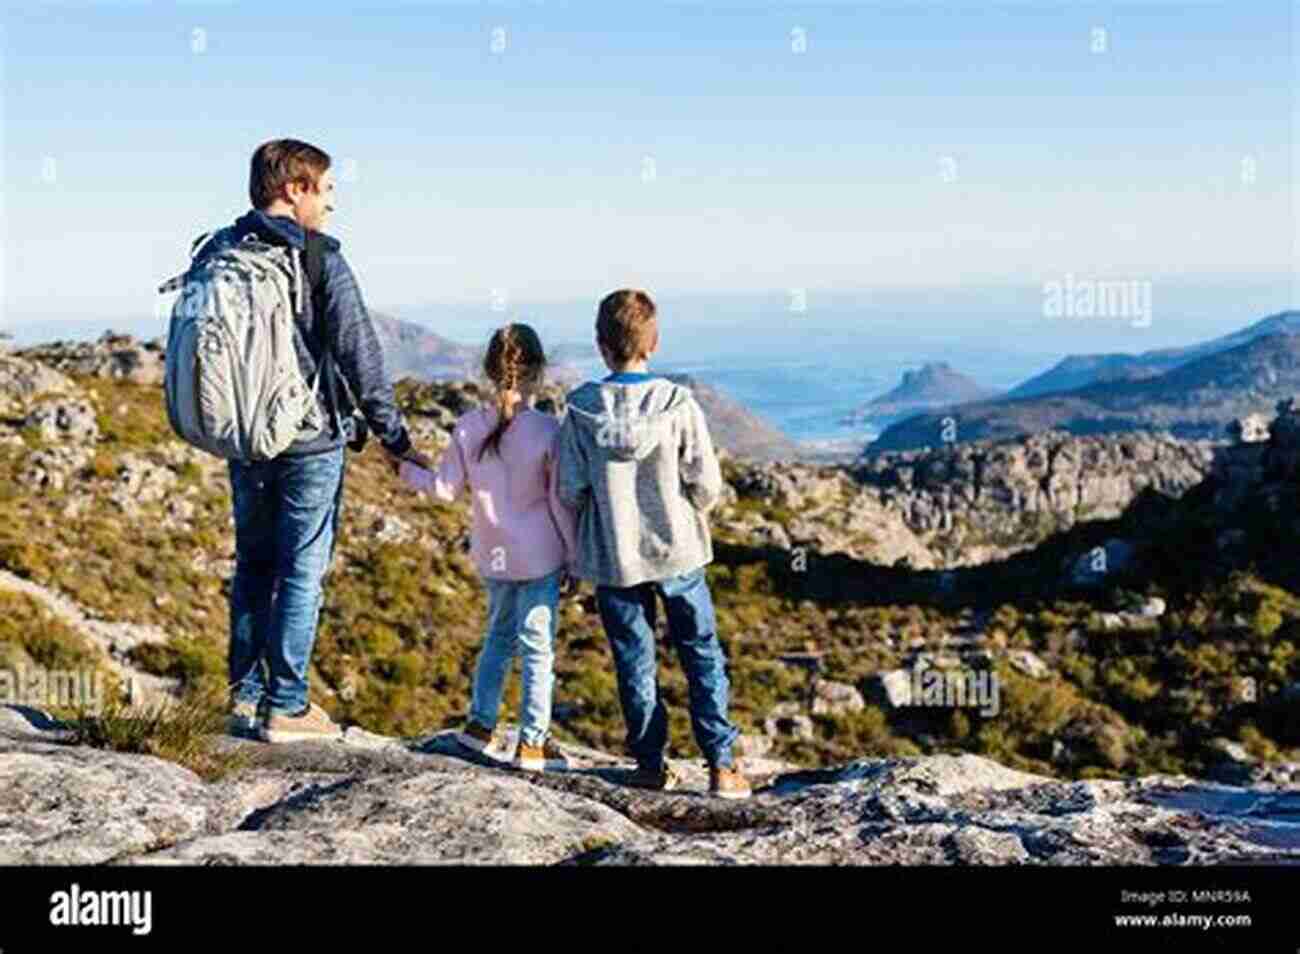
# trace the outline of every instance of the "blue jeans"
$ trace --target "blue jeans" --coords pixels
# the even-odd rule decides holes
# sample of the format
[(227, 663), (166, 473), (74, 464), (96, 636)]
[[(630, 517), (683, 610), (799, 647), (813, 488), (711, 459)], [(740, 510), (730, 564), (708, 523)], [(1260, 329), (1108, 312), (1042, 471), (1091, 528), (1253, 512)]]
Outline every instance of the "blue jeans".
[(269, 461), (229, 463), (235, 528), (236, 564), (230, 599), (229, 681), (235, 701), (258, 703), (267, 698), (272, 714), (289, 714), (301, 711), (308, 703), (307, 673), (323, 598), (322, 579), (332, 560), (341, 506), (345, 451), (341, 449), (302, 457), (281, 457)]
[(596, 601), (613, 652), (621, 702), (627, 729), (627, 748), (641, 767), (657, 770), (663, 766), (668, 739), (667, 710), (658, 692), (655, 642), (656, 594), (663, 599), (669, 635), (688, 680), (690, 716), (694, 737), (709, 765), (733, 766), (732, 747), (740, 731), (727, 718), (729, 686), (724, 655), (716, 633), (716, 619), (703, 567), (685, 574), (629, 587), (596, 586)]
[(563, 567), (546, 576), (522, 581), (485, 579), (489, 602), (487, 631), (474, 674), (470, 718), (481, 726), (494, 730), (497, 722), (506, 676), (515, 655), (522, 657), (522, 694), (520, 706), (520, 735), (522, 743), (541, 745), (547, 734), (551, 720), (556, 616)]

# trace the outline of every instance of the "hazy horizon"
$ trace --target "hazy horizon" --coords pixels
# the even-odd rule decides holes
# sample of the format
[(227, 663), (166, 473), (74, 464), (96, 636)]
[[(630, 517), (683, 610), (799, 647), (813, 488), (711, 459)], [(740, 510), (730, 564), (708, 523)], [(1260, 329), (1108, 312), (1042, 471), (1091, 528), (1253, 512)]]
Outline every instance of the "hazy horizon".
[[(334, 157), (339, 207), (327, 230), (339, 237), (371, 307), (394, 312), (491, 305), (556, 313), (622, 285), (645, 286), (663, 301), (708, 295), (808, 296), (807, 316), (821, 298), (865, 289), (879, 297), (1003, 286), (1020, 290), (1020, 304), (1063, 276), (1151, 283), (1157, 293), (1150, 339), (1187, 332), (1172, 322), (1242, 324), (1295, 302), (1292, 7), (1268, 0), (1243, 7), (1209, 3), (848, 4), (770, 8), (727, 3), (708, 6), (382, 5), (343, 9), (289, 3), (280, 7), (9, 4), (0, 16), (0, 208), (4, 326), (154, 313), (156, 284), (182, 268), (188, 241), (245, 210), (248, 155), (261, 140), (289, 134), (319, 143)], [(1224, 284), (1217, 301), (1177, 303), (1181, 281)], [(1033, 326), (1044, 350), (1074, 350), (1075, 329)], [(1251, 292), (1252, 314), (1234, 304), (1234, 287), (1270, 283), (1274, 292)], [(962, 309), (973, 335), (993, 311)], [(1096, 339), (1130, 340), (1097, 326)]]

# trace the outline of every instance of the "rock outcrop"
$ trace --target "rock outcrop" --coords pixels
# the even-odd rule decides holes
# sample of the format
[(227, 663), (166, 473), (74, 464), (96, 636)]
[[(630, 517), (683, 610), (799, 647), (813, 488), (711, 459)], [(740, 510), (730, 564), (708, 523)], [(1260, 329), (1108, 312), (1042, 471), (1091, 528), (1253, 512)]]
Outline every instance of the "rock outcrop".
[(986, 562), (1034, 545), (1048, 533), (1067, 529), (1082, 520), (1117, 518), (1143, 491), (1153, 490), (1175, 499), (1202, 481), (1211, 468), (1218, 444), (1209, 440), (1185, 441), (1164, 435), (1140, 433), (1108, 437), (1078, 437), (1057, 430), (1022, 439), (962, 443), (939, 449), (882, 453), (859, 463), (850, 472), (886, 510), (896, 513), (922, 544), (949, 554), (952, 565)]
[(141, 384), (161, 384), (164, 376), (164, 342), (158, 338), (142, 342), (130, 335), (107, 331), (94, 342), (76, 341), (59, 341), (21, 349), (15, 353), (20, 357), (39, 362), (62, 372), (86, 376), (129, 381)]
[(1300, 841), (1267, 821), (1296, 810), (1297, 793), (1263, 787), (1205, 786), (1180, 777), (1152, 777), (1128, 781), (1056, 781), (1020, 772), (975, 755), (865, 760), (812, 772), (752, 759), (744, 767), (759, 784), (751, 800), (735, 802), (708, 797), (703, 763), (680, 762), (687, 784), (671, 794), (647, 792), (621, 785), (631, 764), (599, 752), (566, 746), (576, 771), (533, 776), (494, 766), (459, 749), (448, 732), (405, 741), (348, 733), (342, 742), (277, 746), (231, 739), (222, 744), (243, 748), (251, 762), (233, 777), (207, 784), (185, 768), (148, 756), (118, 754), (67, 744), (58, 724), (34, 710), (0, 706), (0, 864), (460, 864), (743, 865), (747, 864), (1156, 865), (1269, 863), (1300, 860)]

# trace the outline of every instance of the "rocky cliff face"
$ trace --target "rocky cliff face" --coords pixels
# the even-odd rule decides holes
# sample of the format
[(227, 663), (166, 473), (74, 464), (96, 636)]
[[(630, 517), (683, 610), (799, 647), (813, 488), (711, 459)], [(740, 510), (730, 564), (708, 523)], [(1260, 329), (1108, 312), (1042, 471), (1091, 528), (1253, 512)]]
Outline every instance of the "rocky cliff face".
[(1067, 529), (1081, 521), (1116, 518), (1144, 491), (1153, 490), (1175, 499), (1203, 480), (1214, 459), (1216, 441), (1182, 441), (1167, 435), (1138, 433), (1112, 437), (1078, 437), (1062, 432), (1050, 432), (1019, 439), (969, 442), (937, 449), (885, 453), (872, 456), (849, 471), (887, 510), (897, 514), (923, 544), (937, 551), (935, 557), (952, 566), (985, 562), (1031, 547), (1050, 532)]

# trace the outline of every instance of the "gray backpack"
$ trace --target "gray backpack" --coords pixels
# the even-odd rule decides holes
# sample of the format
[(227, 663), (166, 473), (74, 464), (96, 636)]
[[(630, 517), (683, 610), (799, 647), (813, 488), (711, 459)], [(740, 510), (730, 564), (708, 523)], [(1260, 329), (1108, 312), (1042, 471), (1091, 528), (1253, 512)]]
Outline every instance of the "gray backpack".
[[(302, 375), (295, 348), (295, 315), (302, 312), (310, 291), (298, 250), (270, 244), (251, 234), (238, 239), (227, 229), (198, 238), (191, 249), (192, 265), (187, 272), (161, 285), (160, 292), (182, 291), (172, 308), (165, 362), (164, 390), (169, 423), (181, 440), (223, 459), (266, 460), (277, 456), (298, 439), (318, 436), (325, 426), (317, 400), (324, 361), (310, 385)], [(212, 252), (198, 262), (198, 254), (211, 240)]]

